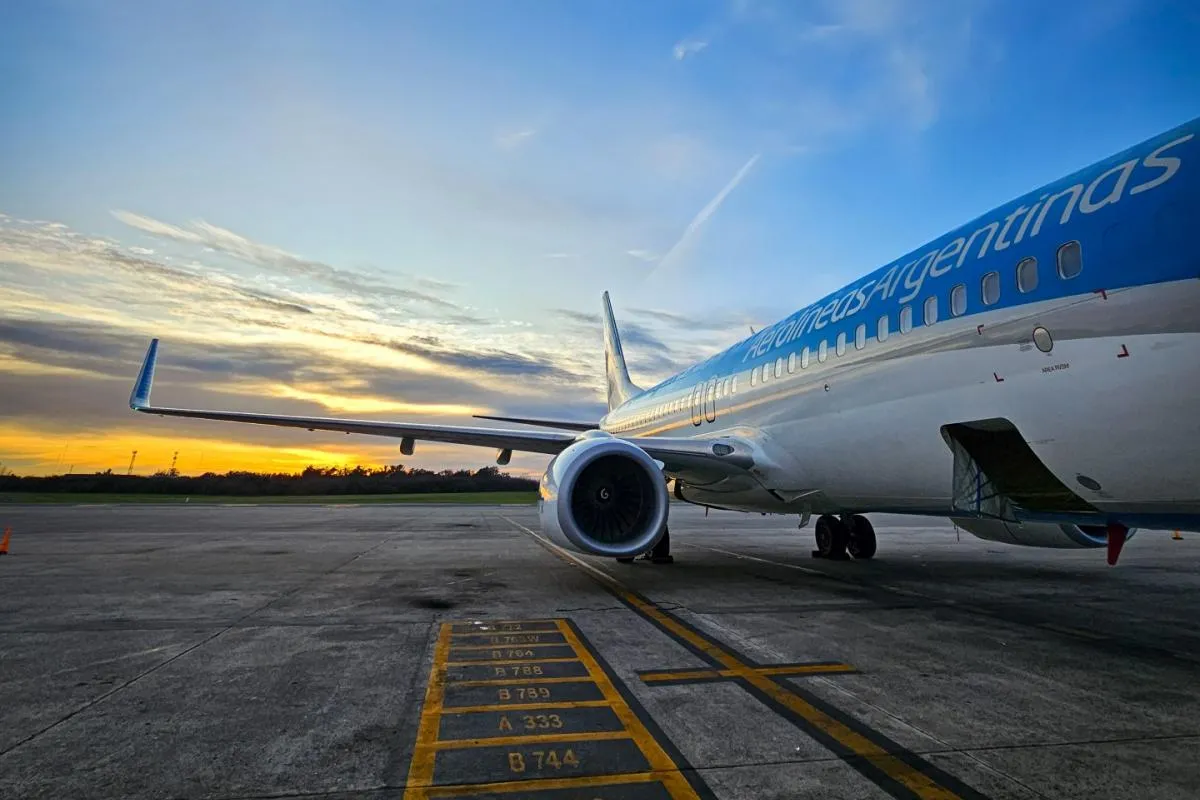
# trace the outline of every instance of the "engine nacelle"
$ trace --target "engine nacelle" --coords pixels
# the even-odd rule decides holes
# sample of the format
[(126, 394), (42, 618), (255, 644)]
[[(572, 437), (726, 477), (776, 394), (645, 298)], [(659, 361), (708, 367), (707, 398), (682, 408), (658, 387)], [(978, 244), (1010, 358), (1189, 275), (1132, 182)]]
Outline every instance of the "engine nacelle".
[[(970, 518), (952, 518), (953, 522), (961, 528), (981, 539), (1031, 547), (1069, 549), (1106, 547), (1107, 533), (1105, 526), (1082, 526), (1071, 524), (1041, 523), (1012, 523), (1001, 520)], [(1135, 531), (1131, 529), (1127, 534), (1126, 541), (1134, 535)]]
[(541, 528), (545, 535), (557, 543), (587, 554), (617, 557), (632, 557), (647, 551), (655, 545), (666, 529), (669, 502), (665, 478), (659, 465), (643, 450), (631, 443), (599, 431), (589, 431), (555, 457), (549, 464), (540, 484), (538, 505)]

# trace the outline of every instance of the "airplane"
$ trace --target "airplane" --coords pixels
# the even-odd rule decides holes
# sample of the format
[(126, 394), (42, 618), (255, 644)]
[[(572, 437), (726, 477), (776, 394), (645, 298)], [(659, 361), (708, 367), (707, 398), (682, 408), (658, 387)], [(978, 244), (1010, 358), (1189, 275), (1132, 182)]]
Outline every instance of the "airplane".
[(412, 454), (415, 440), (494, 447), (502, 465), (518, 450), (553, 455), (538, 487), (539, 524), (547, 538), (579, 552), (629, 562), (639, 555), (657, 563), (670, 562), (669, 500), (745, 512), (799, 515), (801, 529), (816, 515), (814, 557), (870, 560), (878, 548), (869, 513), (941, 516), (981, 539), (1040, 548), (1106, 548), (1110, 565), (1137, 528), (1200, 531), (1200, 239), (1190, 227), (1200, 221), (1200, 117), (997, 207), (650, 388), (639, 388), (630, 378), (608, 292), (602, 296), (608, 412), (596, 422), (488, 416), (529, 426), (530, 430), (323, 418), (157, 407), (149, 401), (159, 342), (152, 339), (131, 396), (130, 408), (149, 414), (397, 437), (403, 454)]

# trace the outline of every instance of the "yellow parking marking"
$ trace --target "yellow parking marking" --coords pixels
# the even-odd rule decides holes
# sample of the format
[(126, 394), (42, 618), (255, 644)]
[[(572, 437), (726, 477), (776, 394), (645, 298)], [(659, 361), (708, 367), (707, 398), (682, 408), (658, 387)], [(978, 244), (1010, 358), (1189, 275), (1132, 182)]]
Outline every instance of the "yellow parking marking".
[[(463, 623), (443, 623), (439, 630), (406, 787), (405, 800), (518, 792), (531, 798), (538, 792), (577, 787), (601, 795), (605, 786), (647, 784), (647, 791), (681, 800), (702, 800), (673, 757), (653, 735), (574, 627), (566, 619), (528, 621), (559, 650), (550, 653), (571, 652), (573, 657), (478, 660), (455, 661), (462, 637), (479, 635), (463, 631)], [(554, 672), (566, 664), (574, 675), (561, 677), (518, 676), (462, 681), (458, 677), (479, 677), (480, 667)], [(474, 648), (505, 652), (506, 645)], [(448, 701), (468, 704), (446, 706)], [(538, 646), (522, 642), (521, 648)], [(517, 780), (502, 780), (508, 774)]]
[(478, 686), (491, 686), (520, 685), (532, 683), (541, 684), (570, 683), (580, 682), (581, 678), (575, 677), (534, 677), (524, 678), (505, 678), (463, 681), (456, 681), (454, 685), (463, 687)]
[(412, 787), (428, 787), (432, 782), (436, 750), (433, 746), (437, 739), (443, 701), (446, 676), (446, 663), (450, 642), (450, 625), (442, 624), (433, 655), (433, 664), (419, 721), (418, 731), (407, 783), (410, 788), (405, 795), (405, 800), (414, 800), (423, 795), (412, 792)]
[(593, 741), (627, 739), (633, 738), (628, 731), (606, 731), (602, 732), (569, 733), (522, 736), (461, 739), (445, 739), (436, 741), (432, 746), (440, 750), (485, 747), (505, 745), (520, 745), (554, 743), (570, 743), (584, 741)]
[[(595, 787), (656, 782), (661, 777), (651, 772), (638, 772), (560, 779), (539, 779), (472, 784), (469, 788), (471, 793), (482, 794), (486, 793), (533, 792), (569, 788)], [(424, 796), (431, 798), (463, 795), (465, 786), (448, 786), (428, 787)]]
[[(582, 708), (605, 707), (609, 705), (608, 700), (597, 700), (595, 701), (569, 701), (544, 703), (484, 705), (455, 707), (443, 707), (443, 714), (453, 714), (504, 711), (558, 710), (572, 708)], [(459, 683), (455, 685), (465, 685), (465, 683)], [(578, 678), (571, 681), (578, 682)]]
[[(740, 677), (741, 673), (730, 669), (718, 670), (701, 670), (694, 670), (651, 672), (644, 673), (639, 676), (644, 683), (718, 680)], [(760, 674), (770, 676), (786, 676), (793, 675), (853, 673), (858, 671), (852, 666), (847, 664), (816, 664), (812, 665), (793, 665), (754, 667), (749, 668)]]
[(580, 661), (576, 658), (547, 658), (545, 659), (492, 660), (478, 660), (447, 662), (446, 666), (450, 667), (465, 666), (488, 666), (525, 665), (535, 661), (537, 664), (556, 663), (572, 663)]
[(793, 691), (731, 653), (722, 646), (688, 626), (653, 603), (629, 590), (616, 578), (526, 527), (505, 517), (506, 521), (530, 535), (557, 556), (586, 570), (638, 614), (651, 621), (677, 641), (684, 643), (720, 667), (720, 671), (740, 680), (853, 755), (863, 760), (888, 779), (922, 800), (958, 800), (982, 796), (967, 787), (964, 793), (954, 791), (885, 749), (850, 725), (805, 700)]

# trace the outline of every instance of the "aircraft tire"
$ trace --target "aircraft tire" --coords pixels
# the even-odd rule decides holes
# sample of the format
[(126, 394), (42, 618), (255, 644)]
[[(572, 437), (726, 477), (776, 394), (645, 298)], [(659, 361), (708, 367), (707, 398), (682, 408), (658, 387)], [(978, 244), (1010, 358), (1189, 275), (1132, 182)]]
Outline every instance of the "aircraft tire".
[(619, 563), (626, 564), (633, 563), (635, 559), (634, 557), (617, 557), (615, 560)]
[(877, 550), (877, 540), (873, 526), (868, 519), (861, 515), (851, 515), (848, 521), (849, 536), (848, 547), (849, 554), (856, 559), (867, 560), (873, 558)]
[(820, 557), (832, 560), (844, 560), (848, 558), (847, 549), (849, 538), (849, 528), (836, 517), (831, 515), (823, 515), (817, 519), (815, 527), (815, 535), (817, 546), (816, 554)]

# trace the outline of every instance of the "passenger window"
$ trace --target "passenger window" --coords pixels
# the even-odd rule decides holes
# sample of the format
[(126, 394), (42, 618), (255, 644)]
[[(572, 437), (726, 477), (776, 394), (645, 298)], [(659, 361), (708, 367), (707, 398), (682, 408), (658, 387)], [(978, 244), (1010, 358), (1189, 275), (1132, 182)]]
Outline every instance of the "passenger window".
[(1070, 279), (1078, 275), (1082, 270), (1081, 247), (1079, 241), (1072, 241), (1061, 246), (1057, 253), (1057, 267), (1060, 278)]
[(778, 378), (782, 376), (784, 372), (784, 360), (782, 357), (778, 357), (775, 363), (774, 377)]
[(887, 315), (883, 315), (878, 319), (877, 334), (878, 341), (882, 342), (886, 341), (889, 335), (889, 318)]
[(756, 367), (750, 371), (750, 384), (752, 387), (756, 385), (758, 368)]
[(767, 383), (770, 378), (771, 372), (771, 364), (764, 364), (761, 368), (761, 373), (759, 379), (761, 383)]
[(924, 324), (928, 326), (936, 323), (938, 316), (938, 299), (936, 295), (926, 299), (924, 306)]
[(818, 361), (822, 363), (826, 361), (828, 352), (827, 344), (826, 340), (822, 339), (818, 348)]
[(1037, 264), (1036, 258), (1030, 257), (1022, 260), (1017, 266), (1017, 286), (1019, 291), (1023, 293), (1027, 293), (1036, 289), (1038, 283)]
[(844, 355), (846, 350), (846, 335), (844, 331), (838, 334), (836, 341), (836, 352), (838, 356)]
[(787, 370), (789, 374), (793, 374), (796, 369), (797, 359), (797, 355), (794, 351), (788, 356)]
[(866, 342), (866, 324), (859, 324), (855, 333), (855, 345), (856, 349), (864, 349)]
[(805, 369), (809, 366), (810, 360), (810, 350), (808, 346), (806, 346), (802, 349), (801, 356), (801, 369)]
[(900, 310), (900, 333), (908, 333), (912, 327), (912, 307), (907, 305)]
[(953, 316), (959, 316), (965, 313), (967, 303), (966, 284), (958, 284), (951, 289), (951, 312)]
[(736, 393), (737, 387), (737, 380), (736, 375), (732, 378), (731, 385), (731, 393)]
[(999, 300), (1000, 294), (1000, 277), (998, 272), (993, 271), (984, 275), (981, 282), (981, 292), (982, 300), (985, 305), (993, 305)]

